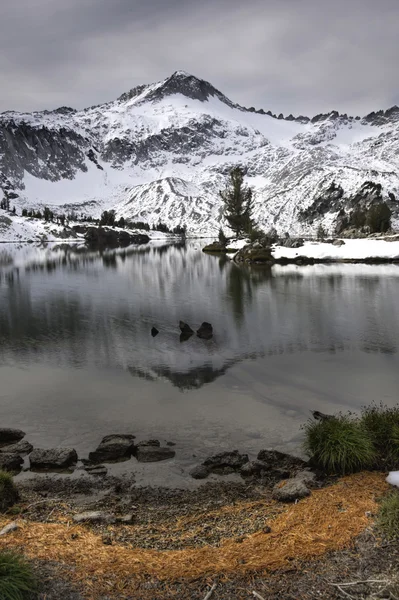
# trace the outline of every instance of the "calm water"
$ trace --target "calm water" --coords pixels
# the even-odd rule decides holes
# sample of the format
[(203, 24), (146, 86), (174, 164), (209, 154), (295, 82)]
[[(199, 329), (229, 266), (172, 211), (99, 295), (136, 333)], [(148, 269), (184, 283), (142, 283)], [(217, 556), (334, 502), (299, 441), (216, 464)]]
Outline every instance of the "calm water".
[[(309, 410), (356, 410), (373, 400), (391, 404), (398, 402), (399, 376), (399, 267), (364, 265), (260, 268), (250, 270), (202, 253), (200, 241), (181, 246), (147, 246), (120, 253), (90, 253), (74, 248), (0, 245), (0, 404), (2, 425), (21, 427), (35, 446), (74, 445), (82, 457), (95, 447), (103, 435), (114, 432), (135, 433), (140, 440), (150, 437), (176, 442), (177, 460), (157, 465), (138, 465), (134, 460), (117, 466), (125, 472), (135, 471), (138, 481), (179, 484), (186, 481), (187, 469), (215, 451), (237, 448), (253, 454), (263, 447), (297, 450), (301, 440), (300, 426), (309, 416)], [(215, 335), (210, 342), (195, 337), (180, 343), (178, 323), (181, 318), (196, 329), (204, 320), (213, 323)], [(161, 333), (152, 339), (150, 329), (154, 324)]]

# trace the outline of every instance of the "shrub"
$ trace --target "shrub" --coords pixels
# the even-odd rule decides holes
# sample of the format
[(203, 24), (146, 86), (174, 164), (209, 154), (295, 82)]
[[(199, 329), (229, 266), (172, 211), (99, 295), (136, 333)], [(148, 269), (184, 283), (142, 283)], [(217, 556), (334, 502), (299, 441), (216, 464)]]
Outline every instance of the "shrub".
[(395, 489), (382, 499), (382, 500), (377, 520), (378, 525), (388, 539), (399, 539), (399, 492)]
[(326, 232), (321, 223), (318, 227), (316, 234), (317, 240), (322, 241), (324, 240), (326, 236)]
[(19, 495), (15, 485), (13, 481), (12, 475), (8, 472), (0, 471), (0, 511), (3, 511), (12, 506), (18, 501)]
[(390, 408), (382, 404), (378, 405), (372, 404), (371, 406), (362, 408), (361, 425), (370, 436), (375, 448), (377, 455), (378, 466), (385, 468), (396, 468), (399, 458), (399, 406)]
[(228, 240), (222, 228), (219, 229), (218, 238), (219, 243), (222, 247), (226, 247), (228, 242)]
[(372, 467), (375, 462), (376, 455), (372, 441), (367, 431), (362, 428), (358, 422), (345, 415), (340, 415), (333, 418), (316, 422), (310, 421), (305, 425), (305, 440), (304, 445), (306, 453), (310, 456), (311, 461), (316, 467), (321, 468), (328, 473), (345, 474)]
[(31, 597), (37, 590), (36, 582), (31, 568), (24, 558), (14, 553), (8, 552), (0, 552), (0, 596), (1, 600), (26, 600)]

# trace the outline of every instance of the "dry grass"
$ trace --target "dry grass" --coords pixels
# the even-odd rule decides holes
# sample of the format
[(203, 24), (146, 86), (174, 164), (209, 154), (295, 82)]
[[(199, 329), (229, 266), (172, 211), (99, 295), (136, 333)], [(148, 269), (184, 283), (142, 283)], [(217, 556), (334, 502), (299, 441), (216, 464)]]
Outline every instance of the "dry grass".
[[(196, 536), (201, 536), (201, 518), (191, 517), (178, 519), (173, 528), (173, 537), (181, 535), (183, 547), (187, 541), (189, 546), (179, 550), (151, 550), (138, 547), (131, 548), (118, 544), (104, 545), (101, 536), (84, 526), (75, 526), (71, 522), (47, 523), (21, 521), (21, 529), (0, 539), (0, 548), (21, 548), (29, 558), (55, 561), (72, 566), (75, 579), (85, 585), (88, 598), (95, 599), (99, 589), (113, 597), (119, 597), (124, 588), (131, 592), (134, 583), (151, 578), (171, 583), (183, 579), (189, 580), (229, 576), (270, 571), (286, 567), (294, 559), (308, 560), (316, 558), (328, 552), (348, 547), (353, 539), (363, 531), (369, 523), (368, 512), (377, 513), (376, 501), (388, 488), (381, 473), (361, 473), (343, 478), (333, 486), (314, 491), (311, 496), (294, 505), (279, 507), (273, 502), (255, 503), (257, 512), (264, 510), (265, 520), (273, 514), (272, 532), (268, 534), (259, 531), (239, 540), (229, 538), (221, 540), (219, 547), (209, 546), (193, 547), (193, 524)], [(239, 504), (212, 512), (214, 527), (219, 526), (215, 515), (217, 511), (221, 524), (227, 515), (235, 514), (238, 520), (243, 507)], [(134, 526), (128, 530), (134, 534)], [(3, 518), (0, 525), (7, 524)], [(247, 513), (249, 503), (245, 503)]]

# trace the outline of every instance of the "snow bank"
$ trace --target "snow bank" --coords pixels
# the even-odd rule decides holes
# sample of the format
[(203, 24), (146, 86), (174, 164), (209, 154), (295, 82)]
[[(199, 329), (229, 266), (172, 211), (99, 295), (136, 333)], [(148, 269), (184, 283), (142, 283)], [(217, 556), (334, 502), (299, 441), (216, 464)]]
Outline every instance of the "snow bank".
[(388, 483), (397, 487), (399, 487), (399, 471), (392, 471), (394, 472), (390, 472), (386, 479), (386, 480)]
[(300, 248), (287, 248), (277, 245), (273, 251), (274, 258), (279, 259), (281, 258), (294, 259), (301, 255), (309, 258), (331, 260), (363, 260), (369, 258), (399, 259), (399, 241), (390, 241), (370, 239), (351, 239), (342, 241), (346, 242), (341, 246), (336, 246), (327, 243), (313, 242), (307, 242)]

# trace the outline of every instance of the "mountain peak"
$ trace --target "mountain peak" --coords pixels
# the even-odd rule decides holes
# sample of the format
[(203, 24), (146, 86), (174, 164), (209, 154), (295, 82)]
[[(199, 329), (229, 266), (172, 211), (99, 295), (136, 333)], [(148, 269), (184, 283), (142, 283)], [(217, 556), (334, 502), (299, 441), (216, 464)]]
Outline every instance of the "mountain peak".
[(120, 96), (119, 100), (126, 101), (141, 96), (140, 101), (151, 102), (160, 101), (166, 97), (179, 94), (191, 99), (203, 102), (208, 101), (210, 97), (216, 97), (222, 102), (232, 107), (236, 105), (232, 102), (211, 84), (208, 82), (182, 70), (177, 70), (171, 75), (159, 83), (146, 86), (139, 86)]

